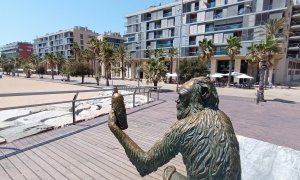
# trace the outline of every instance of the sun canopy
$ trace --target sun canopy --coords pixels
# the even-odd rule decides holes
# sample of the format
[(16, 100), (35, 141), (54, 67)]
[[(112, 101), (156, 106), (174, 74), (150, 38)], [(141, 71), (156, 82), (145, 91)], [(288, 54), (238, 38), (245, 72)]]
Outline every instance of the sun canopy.
[(168, 77), (177, 77), (177, 74), (176, 73), (172, 74), (168, 73), (165, 75)]
[(210, 74), (209, 77), (216, 78), (220, 78), (224, 76), (225, 75), (220, 73), (216, 73), (214, 74)]
[[(236, 72), (231, 72), (231, 76), (237, 76), (242, 75), (242, 73)], [(225, 74), (223, 75), (225, 76), (229, 76), (229, 73)]]
[(243, 79), (252, 79), (254, 78), (245, 74), (240, 74), (242, 75), (236, 76), (236, 78)]

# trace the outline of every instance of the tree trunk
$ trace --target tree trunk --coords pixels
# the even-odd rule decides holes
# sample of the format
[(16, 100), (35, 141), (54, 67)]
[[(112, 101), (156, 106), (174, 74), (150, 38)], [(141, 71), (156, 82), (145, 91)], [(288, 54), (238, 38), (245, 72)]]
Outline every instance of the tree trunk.
[(154, 90), (156, 90), (157, 89), (158, 81), (153, 81), (154, 85)]
[[(173, 74), (172, 72), (174, 71), (172, 71), (173, 67), (173, 57), (170, 57), (170, 73)], [(169, 83), (172, 83), (172, 75), (169, 79)]]
[(230, 87), (231, 78), (232, 68), (232, 60), (233, 62), (232, 58), (229, 62), (229, 72), (227, 84), (227, 87)]
[(263, 59), (262, 61), (261, 59), (260, 63), (259, 68), (260, 66), (259, 75), (260, 75), (259, 88), (257, 91), (257, 98), (256, 103), (259, 104), (257, 103), (266, 101), (264, 99), (264, 80), (266, 69), (267, 69), (266, 60)]
[(122, 74), (122, 80), (124, 80), (124, 59), (122, 57), (122, 61), (121, 59), (122, 63), (122, 67), (121, 68)]
[(51, 71), (52, 79), (54, 79), (54, 70), (52, 66)]
[(82, 75), (82, 84), (84, 84), (84, 75)]
[(269, 68), (267, 68), (265, 72), (264, 82), (264, 86), (267, 87), (268, 84), (269, 86)]
[(109, 79), (108, 75), (108, 71), (106, 71), (105, 75), (106, 73), (106, 86), (109, 86), (109, 81), (108, 77)]
[(68, 74), (67, 76), (67, 80), (69, 83), (70, 79), (70, 74)]

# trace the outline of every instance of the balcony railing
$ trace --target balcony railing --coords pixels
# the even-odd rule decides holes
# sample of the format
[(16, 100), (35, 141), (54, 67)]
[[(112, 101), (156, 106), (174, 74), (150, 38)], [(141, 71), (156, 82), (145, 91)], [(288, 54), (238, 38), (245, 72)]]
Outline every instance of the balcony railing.
[(196, 45), (196, 41), (189, 41), (189, 45)]
[(193, 23), (197, 22), (197, 18), (192, 18), (194, 19), (189, 19), (188, 18), (187, 23)]
[(167, 44), (158, 44), (157, 43), (156, 48), (164, 48), (173, 47), (173, 43), (169, 43)]
[(210, 32), (214, 31), (214, 27), (207, 27), (206, 29), (205, 27), (205, 32)]
[(195, 6), (195, 11), (198, 11), (200, 9), (199, 6)]
[(215, 4), (215, 2), (211, 2), (207, 4), (207, 8), (211, 8), (215, 7), (216, 2)]
[(161, 25), (155, 25), (155, 29), (160, 29), (161, 27)]
[(162, 38), (162, 35), (154, 35), (154, 37), (155, 39), (160, 38)]
[(300, 47), (300, 45), (297, 43), (292, 43), (294, 44), (289, 44), (288, 48), (291, 48)]
[(172, 16), (172, 12), (167, 12), (169, 13), (165, 13), (164, 12), (163, 17), (167, 17)]
[(267, 10), (271, 10), (272, 9), (272, 5), (266, 5), (264, 6), (263, 7), (263, 11)]
[(199, 52), (193, 51), (191, 52), (189, 52), (189, 56), (198, 56), (199, 54)]
[(214, 31), (219, 31), (224, 30), (235, 29), (243, 27), (242, 26), (242, 24), (235, 24), (233, 25), (228, 25), (222, 26), (214, 27)]
[(226, 55), (226, 50), (218, 50), (217, 52), (216, 50), (214, 54), (217, 55)]
[(223, 13), (218, 14), (214, 15), (214, 17), (212, 18), (217, 19), (223, 18)]
[(287, 54), (287, 58), (298, 58), (298, 54)]

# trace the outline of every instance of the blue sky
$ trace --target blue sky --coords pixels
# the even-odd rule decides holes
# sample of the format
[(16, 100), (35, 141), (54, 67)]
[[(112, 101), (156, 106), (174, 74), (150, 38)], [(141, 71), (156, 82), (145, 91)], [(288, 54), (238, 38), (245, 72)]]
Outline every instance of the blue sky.
[(67, 29), (77, 25), (80, 26), (86, 26), (90, 29), (100, 33), (111, 30), (111, 31), (124, 33), (125, 29), (124, 24), (125, 20), (124, 17), (129, 13), (135, 12), (139, 10), (145, 9), (152, 5), (164, 4), (175, 1), (173, 0), (94, 0), (0, 0), (0, 46), (11, 42), (20, 41), (27, 41), (32, 42), (35, 37), (43, 35), (50, 32), (55, 32), (61, 29)]

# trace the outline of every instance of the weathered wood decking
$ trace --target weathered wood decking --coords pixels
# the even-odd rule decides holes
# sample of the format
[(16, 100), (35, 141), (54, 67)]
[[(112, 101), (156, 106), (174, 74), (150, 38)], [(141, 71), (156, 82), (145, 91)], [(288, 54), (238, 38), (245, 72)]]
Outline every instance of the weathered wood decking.
[[(36, 135), (0, 146), (0, 180), (13, 179), (57, 179), (61, 180), (66, 179), (120, 179), (124, 180), (137, 179), (162, 179), (162, 171), (165, 166), (159, 169), (155, 172), (143, 178), (138, 173), (134, 166), (129, 161), (122, 147), (109, 130), (107, 126), (107, 115), (99, 118), (63, 128)], [(128, 117), (129, 129), (125, 131), (146, 151), (160, 138), (176, 120), (175, 107), (173, 112), (163, 112), (171, 115), (167, 119), (160, 116), (162, 109), (167, 103), (159, 104), (162, 102), (156, 102), (128, 110)], [(185, 174), (185, 167), (182, 162), (181, 156), (179, 155), (167, 165), (175, 165), (178, 171)], [(153, 106), (147, 110), (148, 106)]]

